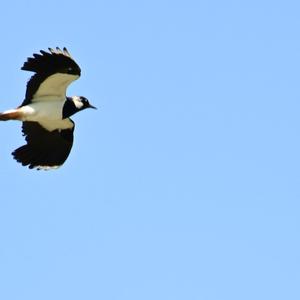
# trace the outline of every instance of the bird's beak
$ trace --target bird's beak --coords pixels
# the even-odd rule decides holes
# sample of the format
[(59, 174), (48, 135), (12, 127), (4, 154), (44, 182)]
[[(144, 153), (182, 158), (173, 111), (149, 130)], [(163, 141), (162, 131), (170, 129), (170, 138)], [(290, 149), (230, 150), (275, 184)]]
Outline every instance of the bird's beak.
[(96, 109), (98, 109), (96, 107), (90, 104), (89, 103), (89, 108)]

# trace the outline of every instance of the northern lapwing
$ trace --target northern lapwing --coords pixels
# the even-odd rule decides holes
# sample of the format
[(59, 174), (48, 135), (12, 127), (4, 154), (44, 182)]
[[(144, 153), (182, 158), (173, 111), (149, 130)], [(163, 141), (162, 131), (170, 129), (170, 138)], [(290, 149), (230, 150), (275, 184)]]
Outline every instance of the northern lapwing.
[(85, 97), (81, 96), (66, 97), (66, 90), (69, 84), (80, 77), (81, 70), (77, 63), (75, 62), (66, 48), (61, 49), (57, 47), (55, 49), (49, 48), (49, 52), (41, 50), (39, 54), (33, 54), (33, 57), (29, 57), (21, 69), (26, 71), (30, 71), (35, 73), (30, 79), (27, 84), (25, 99), (21, 105), (15, 109), (7, 110), (0, 114), (0, 121), (15, 120), (22, 121), (22, 131), (27, 144), (19, 148), (12, 152), (13, 157), (25, 167), (48, 170), (57, 168), (65, 162), (71, 150), (73, 143), (73, 135), (75, 124), (69, 117), (74, 114), (87, 108), (94, 108)]

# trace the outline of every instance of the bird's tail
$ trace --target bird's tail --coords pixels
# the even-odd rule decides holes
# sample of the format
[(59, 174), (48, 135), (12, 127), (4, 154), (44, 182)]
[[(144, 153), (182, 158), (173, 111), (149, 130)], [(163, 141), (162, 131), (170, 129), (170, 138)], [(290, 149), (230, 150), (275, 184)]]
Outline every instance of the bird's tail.
[(16, 120), (20, 120), (21, 119), (21, 115), (19, 111), (14, 109), (10, 110), (0, 113), (0, 121)]

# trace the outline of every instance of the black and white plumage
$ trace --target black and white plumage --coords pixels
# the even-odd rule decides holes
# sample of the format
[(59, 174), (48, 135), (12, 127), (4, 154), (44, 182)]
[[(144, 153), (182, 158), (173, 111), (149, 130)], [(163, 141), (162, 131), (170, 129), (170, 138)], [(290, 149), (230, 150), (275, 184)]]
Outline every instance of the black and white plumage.
[(39, 54), (33, 54), (33, 57), (29, 57), (21, 69), (26, 71), (30, 71), (35, 73), (28, 82), (24, 101), (19, 107), (0, 113), (0, 121), (15, 120), (19, 120), (23, 122), (22, 129), (27, 144), (15, 150), (12, 154), (15, 159), (23, 165), (32, 168), (49, 170), (48, 169), (57, 168), (63, 164), (69, 155), (73, 144), (74, 123), (69, 117), (77, 112), (87, 108), (94, 108), (85, 97), (80, 96), (66, 97), (66, 90), (69, 84), (80, 77), (81, 70), (77, 63), (75, 62), (66, 48), (61, 49), (57, 47), (56, 49), (49, 48), (49, 52), (41, 50)]

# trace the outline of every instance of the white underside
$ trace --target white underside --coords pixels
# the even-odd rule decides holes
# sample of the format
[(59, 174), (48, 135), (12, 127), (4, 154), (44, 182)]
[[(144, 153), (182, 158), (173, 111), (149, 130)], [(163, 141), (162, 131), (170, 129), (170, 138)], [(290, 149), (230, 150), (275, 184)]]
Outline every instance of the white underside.
[[(68, 119), (62, 119), (63, 106), (65, 102), (66, 98), (66, 89), (71, 82), (79, 78), (78, 75), (67, 74), (61, 73), (57, 73), (50, 76), (45, 80), (41, 83), (38, 89), (31, 100), (31, 104), (22, 107), (16, 110), (21, 112), (23, 116), (21, 121), (31, 121), (38, 122), (42, 126), (49, 131), (60, 129), (60, 130), (73, 128), (74, 124)], [(9, 112), (15, 111), (14, 109)]]
[(79, 77), (80, 76), (76, 75), (61, 73), (57, 73), (50, 76), (40, 84), (39, 88), (33, 96), (32, 102), (38, 102), (47, 100), (48, 95), (52, 95), (49, 97), (65, 98), (67, 88), (70, 83), (79, 78)]
[(71, 82), (79, 78), (78, 75), (67, 74), (61, 73), (57, 73), (50, 76), (45, 80), (41, 83), (38, 89), (31, 100), (31, 104), (26, 105), (16, 109), (6, 111), (3, 113), (20, 112), (22, 116), (21, 121), (32, 121), (37, 122), (47, 130), (50, 131), (57, 130), (70, 129), (74, 127), (74, 124), (68, 119), (62, 119), (63, 106), (65, 102), (66, 98), (66, 89)]
[(55, 100), (50, 99), (46, 100), (43, 99), (43, 101), (37, 101), (31, 104), (22, 107), (17, 109), (23, 114), (22, 121), (31, 121), (38, 122), (42, 126), (49, 131), (52, 131), (58, 129), (70, 129), (74, 126), (72, 122), (68, 119), (62, 119), (62, 115), (64, 100)]

